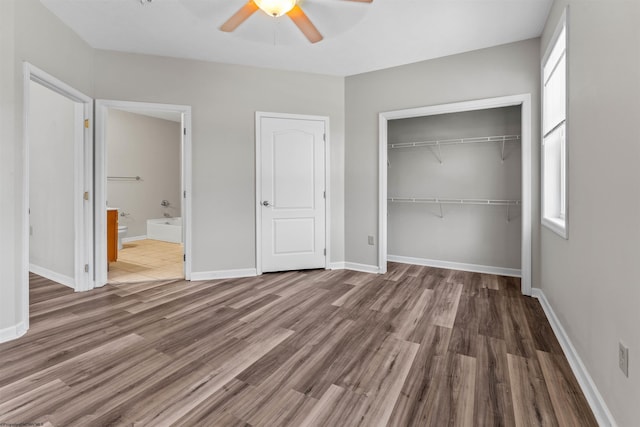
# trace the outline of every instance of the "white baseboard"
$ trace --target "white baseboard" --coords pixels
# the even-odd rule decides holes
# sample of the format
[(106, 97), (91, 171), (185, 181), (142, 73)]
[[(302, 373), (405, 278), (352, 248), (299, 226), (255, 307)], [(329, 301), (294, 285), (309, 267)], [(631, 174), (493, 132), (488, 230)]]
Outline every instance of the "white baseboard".
[(26, 333), (27, 329), (25, 326), (24, 321), (18, 324), (7, 328), (0, 329), (0, 343), (2, 343), (16, 339), (20, 337)]
[(75, 279), (39, 266), (33, 264), (29, 264), (29, 271), (33, 273), (58, 283), (62, 284), (71, 288), (75, 290)]
[(380, 269), (376, 266), (356, 263), (348, 262), (344, 262), (344, 269), (356, 271), (361, 272), (378, 274)]
[(236, 278), (251, 277), (257, 276), (257, 270), (254, 268), (247, 269), (225, 270), (216, 271), (200, 272), (192, 272), (190, 276), (190, 280), (195, 281), (222, 279)]
[(147, 236), (145, 235), (141, 235), (143, 236), (138, 236), (126, 237), (122, 239), (123, 244), (124, 243), (127, 243), (135, 241), (143, 240), (147, 239)]
[(346, 269), (345, 262), (343, 261), (339, 262), (332, 262), (328, 265), (327, 269), (332, 270), (339, 270)]
[(521, 270), (517, 269), (479, 265), (445, 261), (410, 257), (391, 255), (387, 255), (387, 261), (409, 264), (440, 268), (456, 270), (474, 272), (504, 276), (521, 277)]
[(578, 354), (569, 337), (549, 303), (543, 291), (538, 288), (532, 288), (532, 296), (539, 300), (549, 322), (558, 340), (576, 378), (600, 426), (607, 426), (616, 427), (617, 425), (612, 415)]

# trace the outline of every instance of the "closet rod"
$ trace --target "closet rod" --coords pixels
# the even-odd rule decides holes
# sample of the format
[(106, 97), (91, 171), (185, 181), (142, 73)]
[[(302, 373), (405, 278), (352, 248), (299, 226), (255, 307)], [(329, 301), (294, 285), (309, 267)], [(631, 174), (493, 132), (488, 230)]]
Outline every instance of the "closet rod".
[(489, 143), (496, 142), (501, 143), (520, 140), (520, 135), (502, 135), (498, 136), (478, 137), (465, 138), (442, 140), (420, 141), (401, 143), (393, 143), (388, 145), (388, 148), (392, 149), (397, 148), (406, 148), (424, 146), (434, 146), (447, 145), (462, 144), (485, 143)]
[(110, 180), (114, 180), (133, 181), (140, 181), (142, 178), (139, 176), (108, 176), (107, 179)]

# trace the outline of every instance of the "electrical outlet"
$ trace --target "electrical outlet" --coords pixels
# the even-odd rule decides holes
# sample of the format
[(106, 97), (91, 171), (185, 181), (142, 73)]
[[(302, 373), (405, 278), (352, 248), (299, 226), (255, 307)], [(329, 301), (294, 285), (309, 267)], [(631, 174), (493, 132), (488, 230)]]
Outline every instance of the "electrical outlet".
[(373, 246), (374, 244), (374, 236), (370, 236), (372, 235), (368, 236), (368, 245), (369, 245)]
[(621, 342), (619, 342), (619, 365), (620, 369), (624, 374), (627, 378), (629, 375), (628, 371), (629, 365), (628, 367), (629, 357), (629, 349)]

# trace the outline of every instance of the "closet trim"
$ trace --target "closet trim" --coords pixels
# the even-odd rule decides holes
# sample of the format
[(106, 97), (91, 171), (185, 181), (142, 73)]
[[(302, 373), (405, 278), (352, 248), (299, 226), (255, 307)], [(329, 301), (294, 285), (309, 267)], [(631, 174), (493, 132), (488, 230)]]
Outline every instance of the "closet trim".
[(379, 249), (378, 258), (378, 265), (379, 273), (384, 274), (387, 270), (387, 199), (388, 121), (392, 120), (487, 109), (514, 106), (521, 106), (522, 179), (522, 218), (521, 261), (521, 290), (524, 295), (531, 295), (532, 279), (532, 153), (532, 123), (531, 93), (444, 104), (383, 112), (379, 113), (379, 163), (378, 228)]

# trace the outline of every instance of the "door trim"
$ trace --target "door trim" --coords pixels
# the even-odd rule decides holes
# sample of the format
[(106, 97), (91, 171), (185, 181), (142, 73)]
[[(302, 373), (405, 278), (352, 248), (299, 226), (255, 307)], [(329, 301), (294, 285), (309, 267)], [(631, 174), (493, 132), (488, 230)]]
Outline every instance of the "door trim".
[(101, 287), (107, 283), (107, 264), (106, 215), (101, 215), (98, 206), (106, 207), (107, 199), (106, 144), (106, 129), (107, 109), (112, 108), (122, 108), (135, 112), (135, 110), (151, 110), (182, 113), (182, 128), (184, 129), (182, 137), (182, 163), (181, 167), (182, 181), (181, 215), (183, 219), (183, 240), (185, 256), (184, 267), (185, 280), (191, 280), (193, 255), (192, 247), (192, 123), (191, 106), (127, 101), (97, 99), (96, 105), (95, 192), (95, 248), (96, 266), (95, 287)]
[(388, 124), (389, 120), (486, 109), (521, 105), (522, 183), (522, 228), (521, 251), (521, 290), (524, 295), (531, 295), (532, 281), (532, 142), (531, 94), (524, 94), (445, 104), (385, 112), (379, 113), (379, 159), (378, 232), (379, 240), (378, 269), (380, 274), (386, 273), (387, 269), (387, 143)]
[[(74, 164), (77, 172), (82, 167), (82, 174), (74, 173), (74, 189), (78, 193), (74, 205), (74, 216), (79, 219), (76, 223), (75, 232), (80, 238), (75, 239), (74, 270), (75, 292), (84, 291), (93, 288), (93, 280), (91, 274), (94, 270), (93, 255), (93, 203), (82, 201), (82, 192), (87, 191), (92, 192), (93, 186), (93, 99), (46, 72), (27, 62), (23, 62), (23, 159), (22, 194), (23, 198), (21, 207), (22, 227), (22, 274), (20, 280), (22, 295), (22, 322), (27, 330), (29, 326), (29, 204), (30, 143), (29, 139), (30, 83), (35, 82), (77, 103), (76, 110), (76, 121), (82, 114), (82, 120), (89, 119), (89, 126), (83, 128), (82, 141), (77, 137), (74, 152)], [(89, 264), (89, 275), (84, 270), (84, 264)]]
[(331, 231), (330, 224), (330, 149), (330, 125), (328, 116), (305, 115), (284, 113), (279, 113), (263, 112), (257, 111), (255, 114), (255, 176), (256, 188), (255, 186), (256, 226), (255, 242), (256, 248), (256, 269), (257, 275), (262, 275), (262, 253), (261, 249), (262, 237), (261, 239), (262, 227), (261, 190), (262, 190), (261, 175), (261, 119), (266, 118), (270, 118), (300, 120), (311, 120), (324, 122), (325, 130), (325, 152), (324, 172), (325, 182), (325, 246), (326, 250), (325, 259), (325, 269), (329, 268), (330, 264), (330, 235)]

